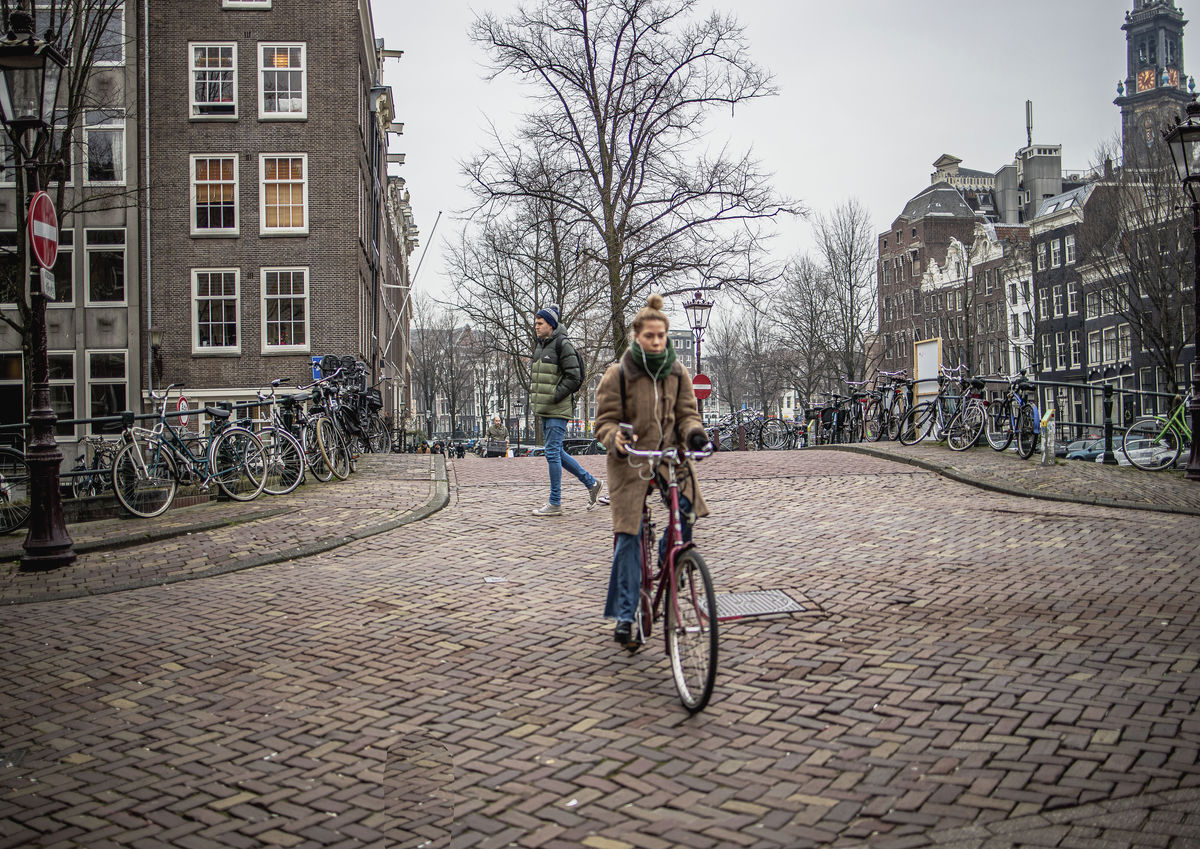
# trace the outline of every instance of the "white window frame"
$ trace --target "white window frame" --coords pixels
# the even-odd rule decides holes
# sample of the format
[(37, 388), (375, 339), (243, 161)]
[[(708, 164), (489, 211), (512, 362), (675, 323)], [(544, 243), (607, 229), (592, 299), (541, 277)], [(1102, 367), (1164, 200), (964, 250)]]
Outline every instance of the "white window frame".
[(1088, 332), (1089, 366), (1093, 367), (1103, 362), (1103, 341), (1100, 329)]
[[(98, 349), (86, 351), (86, 365), (85, 388), (87, 403), (88, 418), (92, 418), (92, 399), (91, 390), (94, 385), (116, 385), (123, 384), (125, 388), (126, 402), (127, 408), (130, 400), (129, 369), (129, 358), (127, 349)], [(125, 376), (123, 380), (108, 378), (93, 379), (91, 365), (93, 357), (100, 355), (109, 355), (112, 354), (119, 354), (123, 357), (125, 366), (124, 370)], [(94, 425), (88, 425), (89, 429), (94, 433)]]
[[(238, 59), (236, 42), (218, 42), (201, 41), (188, 43), (189, 116), (193, 121), (229, 121), (238, 119)], [(232, 77), (233, 97), (231, 114), (202, 114), (197, 111), (199, 107), (207, 105), (221, 105), (213, 102), (198, 102), (195, 97), (196, 89), (196, 75), (199, 70), (195, 64), (195, 48), (232, 48)]]
[[(71, 378), (55, 378), (51, 377), (48, 381), (50, 387), (61, 386), (69, 386), (72, 391), (72, 405), (71, 414), (64, 419), (78, 419), (78, 406), (79, 400), (77, 391), (76, 370), (76, 352), (72, 350), (48, 350), (48, 357), (69, 357), (71, 362)], [(57, 440), (73, 440), (78, 428), (75, 424), (64, 426), (71, 429), (69, 433), (55, 433)], [(56, 432), (59, 425), (55, 424)]]
[[(258, 42), (255, 56), (257, 72), (258, 104), (258, 119), (265, 121), (302, 121), (308, 118), (307, 106), (309, 89), (309, 79), (307, 71), (307, 42), (275, 42)], [(301, 64), (299, 68), (288, 68), (288, 70), (300, 72), (302, 88), (301, 98), (301, 108), (299, 112), (266, 112), (265, 107), (265, 96), (264, 73), (278, 69), (266, 67), (263, 63), (263, 48), (300, 48)]]
[(1065, 237), (1065, 263), (1069, 265), (1076, 263), (1076, 251), (1075, 236), (1072, 234)]
[(1038, 307), (1038, 320), (1044, 320), (1049, 318), (1050, 300), (1049, 296), (1050, 292), (1049, 287), (1044, 286), (1039, 290)]
[[(118, 110), (122, 113), (119, 118), (109, 115), (102, 124), (88, 124), (86, 116), (83, 128), (83, 149), (81, 159), (83, 186), (118, 186), (126, 184), (128, 172), (127, 140), (127, 116), (123, 110)], [(109, 132), (117, 129), (121, 132), (119, 149), (121, 161), (116, 180), (93, 180), (88, 177), (90, 159), (89, 138), (92, 132)], [(101, 109), (89, 111), (105, 113), (118, 111)]]
[[(304, 153), (260, 153), (259, 159), (260, 236), (291, 235), (307, 235), (309, 231), (309, 210), (308, 205), (309, 183), (308, 154)], [(294, 159), (298, 158), (303, 162), (302, 195), (302, 212), (304, 223), (302, 227), (276, 227), (272, 228), (267, 226), (267, 200), (265, 166), (268, 159)]]
[[(85, 229), (83, 247), (85, 264), (83, 285), (85, 306), (92, 307), (119, 307), (128, 305), (130, 283), (129, 266), (128, 233), (126, 227), (95, 227)], [(121, 246), (121, 250), (123, 258), (123, 298), (119, 301), (93, 301), (91, 297), (90, 274), (90, 253), (111, 251), (115, 246), (108, 244), (98, 244), (93, 247), (88, 243), (88, 233), (102, 230), (119, 230), (125, 234), (125, 239)]]
[[(283, 354), (308, 353), (311, 343), (311, 275), (309, 266), (282, 266), (260, 268), (260, 329), (261, 349), (263, 354)], [(268, 274), (278, 272), (302, 272), (304, 276), (304, 314), (305, 340), (303, 344), (274, 345), (268, 344), (267, 325), (268, 305), (267, 282)]]
[(1060, 239), (1055, 239), (1050, 242), (1051, 247), (1050, 251), (1051, 255), (1051, 267), (1056, 268), (1062, 266), (1062, 244)]
[(123, 1), (114, 13), (120, 15), (121, 26), (119, 39), (121, 55), (120, 60), (110, 61), (94, 60), (93, 67), (121, 67), (126, 64), (127, 56), (127, 42), (126, 35), (127, 15), (128, 9)]
[(1067, 310), (1067, 315), (1077, 315), (1079, 311), (1078, 285), (1078, 281), (1068, 281), (1066, 284)]
[(1047, 334), (1042, 336), (1041, 341), (1041, 370), (1048, 371), (1053, 369), (1053, 339)]
[[(214, 153), (210, 154), (189, 154), (189, 215), (191, 236), (237, 236), (240, 232), (240, 181), (239, 158), (236, 153)], [(196, 176), (196, 162), (202, 159), (209, 159), (233, 160), (233, 168), (234, 224), (229, 228), (199, 228), (197, 219), (198, 187)]]
[[(71, 278), (72, 298), (68, 301), (47, 301), (47, 309), (54, 309), (73, 308), (78, 300), (78, 287), (75, 277), (75, 261), (76, 253), (74, 241), (74, 228), (60, 226), (58, 254), (56, 266), (64, 253), (69, 254), (71, 266), (70, 271)], [(63, 245), (63, 239), (65, 233), (71, 241), (71, 245)], [(61, 284), (60, 278), (56, 275), (55, 285), (57, 289)]]
[[(240, 354), (244, 334), (241, 322), (241, 293), (239, 268), (206, 268), (191, 268), (191, 282), (190, 286), (191, 304), (190, 308), (192, 341), (192, 354), (196, 356)], [(228, 274), (233, 273), (234, 289), (233, 296), (237, 344), (230, 346), (204, 346), (200, 345), (199, 314), (200, 297), (198, 291), (199, 274)], [(218, 298), (206, 297), (205, 300), (226, 300), (226, 298)]]
[(1061, 284), (1057, 284), (1052, 287), (1053, 313), (1054, 317), (1061, 317), (1063, 313), (1064, 300), (1063, 295), (1063, 288)]
[(1117, 362), (1118, 358), (1119, 342), (1118, 328), (1114, 325), (1110, 325), (1101, 329), (1101, 333), (1103, 348), (1103, 362), (1107, 364)]
[(1070, 363), (1072, 368), (1079, 368), (1081, 364), (1081, 332), (1078, 330), (1071, 330), (1069, 339), (1070, 353)]
[(1068, 356), (1066, 344), (1066, 337), (1064, 333), (1060, 331), (1056, 333), (1055, 342), (1056, 370), (1064, 370), (1067, 368)]
[(1037, 245), (1037, 271), (1044, 271), (1046, 267), (1046, 243), (1044, 242)]

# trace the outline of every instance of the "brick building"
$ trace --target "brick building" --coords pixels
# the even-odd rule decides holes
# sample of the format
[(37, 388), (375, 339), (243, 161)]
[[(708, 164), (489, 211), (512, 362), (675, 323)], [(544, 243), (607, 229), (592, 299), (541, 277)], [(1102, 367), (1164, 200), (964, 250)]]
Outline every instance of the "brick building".
[(385, 394), (390, 412), (402, 407), (407, 333), (396, 326), (408, 323), (408, 255), (417, 243), (407, 191), (387, 178), (389, 134), (397, 131), (391, 90), (379, 84), (381, 61), (391, 55), (375, 37), (369, 0), (223, 0), (200, 4), (179, 0), (158, 0), (150, 6), (145, 84), (149, 225), (142, 265), (146, 300), (142, 313), (146, 327), (161, 330), (161, 347), (150, 360), (150, 384), (184, 383), (194, 401), (246, 398), (275, 377), (306, 378), (313, 355), (354, 355), (370, 364), (375, 379), (393, 378)]

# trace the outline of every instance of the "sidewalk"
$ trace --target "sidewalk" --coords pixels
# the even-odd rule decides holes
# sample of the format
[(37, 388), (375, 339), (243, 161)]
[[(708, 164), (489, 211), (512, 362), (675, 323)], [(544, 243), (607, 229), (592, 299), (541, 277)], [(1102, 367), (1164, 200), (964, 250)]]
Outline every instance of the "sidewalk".
[(1014, 451), (996, 452), (985, 446), (958, 452), (951, 451), (943, 444), (904, 446), (894, 442), (882, 442), (847, 445), (821, 446), (811, 450), (850, 451), (902, 462), (937, 473), (955, 481), (1002, 493), (1057, 501), (1192, 515), (1200, 515), (1200, 482), (1185, 481), (1182, 471), (1147, 472), (1130, 466), (1108, 466), (1094, 462), (1058, 460), (1054, 466), (1041, 466), (1040, 453), (1024, 461)]
[(390, 454), (361, 456), (357, 472), (346, 481), (316, 482), (311, 480), (284, 497), (263, 496), (251, 502), (213, 502), (170, 510), (156, 519), (118, 518), (68, 525), (78, 557), (74, 566), (43, 573), (21, 573), (17, 567), (25, 535), (24, 529), (0, 539), (0, 605), (80, 597), (200, 578), (312, 555), (425, 518), (445, 506), (448, 499), (445, 460), (439, 455)]

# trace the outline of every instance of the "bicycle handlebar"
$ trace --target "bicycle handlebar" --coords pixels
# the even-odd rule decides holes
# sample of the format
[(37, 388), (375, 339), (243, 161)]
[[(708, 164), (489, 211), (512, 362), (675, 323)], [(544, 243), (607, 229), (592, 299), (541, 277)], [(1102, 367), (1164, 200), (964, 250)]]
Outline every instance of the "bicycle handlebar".
[(681, 458), (697, 460), (710, 457), (713, 451), (697, 451), (675, 448), (670, 448), (662, 450), (639, 450), (631, 446), (626, 446), (626, 453), (632, 456), (643, 457), (656, 460), (662, 460), (671, 464), (677, 464), (681, 462)]

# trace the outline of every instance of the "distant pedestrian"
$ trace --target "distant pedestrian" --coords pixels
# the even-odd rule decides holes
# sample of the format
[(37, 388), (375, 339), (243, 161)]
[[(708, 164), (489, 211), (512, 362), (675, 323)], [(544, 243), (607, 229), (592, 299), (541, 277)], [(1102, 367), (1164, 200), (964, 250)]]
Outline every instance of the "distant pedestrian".
[(545, 454), (549, 469), (550, 491), (547, 503), (532, 512), (537, 516), (557, 516), (562, 514), (561, 499), (561, 476), (564, 468), (578, 479), (588, 490), (588, 510), (596, 504), (603, 485), (581, 467), (575, 459), (562, 450), (567, 421), (574, 415), (574, 395), (582, 386), (583, 372), (582, 360), (560, 324), (560, 308), (555, 304), (538, 310), (534, 323), (535, 343), (532, 358), (531, 406), (534, 412), (542, 417), (545, 440)]

